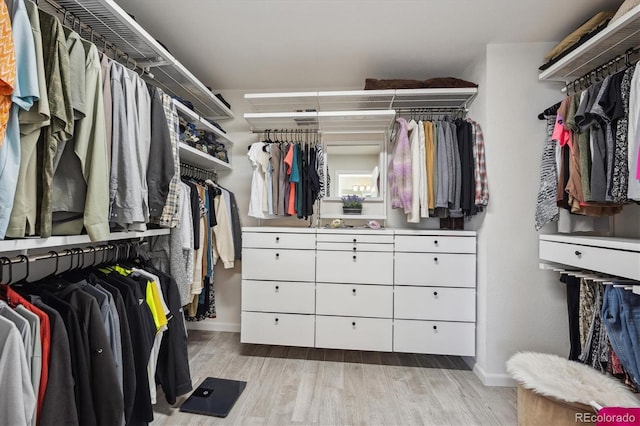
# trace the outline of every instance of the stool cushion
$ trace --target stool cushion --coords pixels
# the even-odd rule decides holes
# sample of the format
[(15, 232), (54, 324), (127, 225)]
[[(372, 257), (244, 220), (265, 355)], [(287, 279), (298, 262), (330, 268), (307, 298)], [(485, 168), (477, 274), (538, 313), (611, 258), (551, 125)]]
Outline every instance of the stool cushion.
[(565, 359), (556, 355), (528, 352), (514, 354), (506, 363), (508, 373), (523, 387), (531, 390), (539, 394), (555, 398), (561, 401), (589, 405), (592, 400), (603, 406), (640, 407), (640, 401), (619, 381), (607, 376), (592, 368), (583, 364)]

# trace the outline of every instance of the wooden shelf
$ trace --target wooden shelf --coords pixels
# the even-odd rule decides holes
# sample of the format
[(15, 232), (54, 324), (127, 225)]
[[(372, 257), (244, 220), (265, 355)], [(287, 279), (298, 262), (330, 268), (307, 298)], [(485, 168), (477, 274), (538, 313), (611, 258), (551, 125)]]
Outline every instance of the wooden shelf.
[(160, 235), (168, 235), (171, 229), (153, 229), (142, 232), (119, 232), (111, 233), (108, 238), (102, 241), (91, 241), (88, 235), (54, 236), (47, 238), (26, 238), (0, 241), (0, 252), (18, 251), (22, 251), (34, 249), (43, 249), (55, 247), (70, 246), (85, 244), (95, 244), (100, 242), (104, 242), (124, 239), (141, 238)]
[(599, 66), (604, 64), (618, 56), (623, 55), (628, 49), (640, 46), (640, 4), (607, 27), (544, 71), (539, 74), (539, 80), (562, 81), (568, 81), (577, 79), (587, 74)]

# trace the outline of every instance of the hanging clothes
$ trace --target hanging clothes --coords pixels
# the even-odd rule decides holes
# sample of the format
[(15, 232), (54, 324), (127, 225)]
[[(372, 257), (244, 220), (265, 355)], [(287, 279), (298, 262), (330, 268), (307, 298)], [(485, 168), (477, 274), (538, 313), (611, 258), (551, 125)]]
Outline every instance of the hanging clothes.
[[(555, 191), (559, 209), (558, 215), (544, 217), (539, 210), (542, 204), (539, 199), (536, 215), (536, 229), (549, 222), (558, 220), (558, 232), (599, 231), (608, 231), (608, 217), (620, 213), (631, 199), (627, 190), (633, 186), (630, 173), (633, 168), (632, 157), (629, 152), (634, 137), (630, 125), (633, 120), (631, 111), (632, 95), (632, 81), (638, 67), (634, 66), (610, 76), (581, 92), (568, 96), (562, 101), (556, 113), (556, 121), (548, 148), (554, 147), (556, 152), (556, 168), (558, 172)], [(542, 166), (544, 179), (551, 180), (552, 176), (546, 176), (548, 154), (546, 145)], [(541, 191), (544, 184), (550, 190), (550, 185), (541, 181)]]
[(0, 366), (4, 367), (0, 371), (0, 387), (3, 391), (4, 397), (0, 398), (0, 423), (10, 425), (30, 425), (34, 415), (36, 401), (31, 383), (24, 349), (19, 332), (15, 324), (4, 318), (0, 317), (0, 355)]
[(392, 144), (388, 170), (391, 202), (392, 208), (402, 208), (406, 214), (410, 211), (412, 200), (411, 175), (412, 175), (411, 162), (411, 152), (408, 131), (408, 122), (401, 117), (396, 119), (396, 130), (395, 138)]
[(82, 51), (76, 55), (83, 60), (82, 86), (71, 93), (78, 99), (73, 102), (80, 105), (74, 109), (76, 116), (73, 138), (66, 142), (53, 178), (52, 227), (52, 235), (79, 235), (84, 227), (93, 240), (105, 240), (109, 234), (108, 203), (109, 186), (108, 185), (109, 173), (108, 169), (106, 131), (104, 121), (104, 104), (101, 87), (101, 69), (97, 50), (95, 45), (81, 41), (73, 31), (68, 37), (76, 40), (73, 49)]
[(36, 145), (39, 139), (42, 127), (49, 125), (50, 113), (44, 66), (43, 48), (38, 8), (32, 1), (25, 1), (25, 5), (33, 36), (35, 52), (35, 66), (28, 69), (36, 73), (38, 97), (28, 111), (23, 109), (19, 110), (20, 134), (20, 168), (11, 216), (5, 236), (14, 238), (34, 235), (36, 231), (36, 222), (38, 198), (38, 179)]
[[(448, 218), (471, 217), (484, 210), (488, 203), (489, 195), (486, 174), (483, 134), (479, 124), (470, 119), (458, 119), (454, 121), (412, 121), (408, 123), (401, 116), (397, 121), (394, 138), (392, 142), (388, 174), (392, 207), (403, 209), (407, 215), (407, 223), (419, 223), (421, 219), (431, 217)], [(404, 196), (405, 201), (412, 200), (407, 208), (400, 196), (399, 184), (404, 178), (405, 190), (411, 188), (411, 197)], [(405, 165), (398, 159), (405, 158)]]
[(636, 201), (640, 201), (640, 66), (636, 62), (635, 68), (631, 82), (631, 86), (629, 98), (628, 131), (627, 139), (629, 149), (628, 156), (628, 164), (630, 176), (628, 181), (627, 198)]
[(257, 142), (252, 144), (247, 155), (248, 155), (250, 161), (253, 169), (253, 174), (251, 186), (251, 195), (249, 207), (249, 216), (259, 218), (265, 218), (263, 207), (265, 201), (266, 193), (265, 189), (266, 183), (267, 164), (269, 160), (268, 154), (262, 148), (266, 145), (262, 142)]
[(422, 174), (423, 156), (420, 155), (420, 145), (423, 144), (423, 137), (421, 140), (420, 136), (419, 125), (415, 120), (411, 120), (408, 124), (408, 129), (410, 141), (411, 175), (411, 204), (407, 213), (407, 223), (419, 223), (420, 219), (420, 191)]
[[(13, 74), (13, 81), (9, 75), (6, 82), (12, 86), (12, 91), (7, 91), (6, 85), (0, 92), (0, 139), (0, 179), (3, 183), (0, 192), (0, 203), (3, 207), (0, 211), (0, 239), (4, 238), (9, 224), (19, 177), (21, 158), (21, 149), (19, 117), (20, 111), (28, 111), (39, 96), (39, 90), (37, 82), (35, 50), (34, 40), (31, 34), (30, 24), (23, 2), (16, 0), (5, 4), (3, 11), (3, 17), (7, 17), (10, 21), (8, 38), (13, 40), (3, 40), (3, 48), (7, 49), (3, 54), (4, 61), (0, 67), (11, 66), (15, 68), (8, 73)], [(10, 107), (7, 120), (3, 118), (4, 110), (6, 106)], [(1, 82), (6, 77), (0, 77)], [(5, 72), (3, 67), (0, 73)]]
[[(192, 389), (188, 363), (186, 333), (177, 285), (171, 277), (137, 262), (135, 267), (116, 265), (65, 274), (62, 279), (57, 276), (33, 283), (22, 282), (0, 287), (2, 298), (7, 304), (0, 303), (0, 318), (4, 319), (3, 311), (10, 306), (22, 317), (27, 318), (22, 312), (28, 309), (29, 315), (37, 315), (41, 325), (37, 335), (43, 355), (41, 361), (36, 355), (36, 344), (25, 345), (31, 338), (26, 334), (19, 343), (34, 354), (29, 359), (25, 348), (24, 356), (27, 373), (23, 375), (35, 395), (33, 383), (38, 383), (37, 408), (38, 424), (134, 424), (147, 423), (153, 420), (152, 404), (155, 398), (156, 378), (171, 401)], [(33, 366), (36, 361), (42, 366), (39, 382), (34, 382)], [(0, 404), (11, 401), (10, 394), (4, 391), (0, 395)], [(24, 330), (33, 332), (32, 322), (23, 321)], [(0, 347), (7, 343), (0, 339)], [(27, 366), (30, 359), (32, 367)]]

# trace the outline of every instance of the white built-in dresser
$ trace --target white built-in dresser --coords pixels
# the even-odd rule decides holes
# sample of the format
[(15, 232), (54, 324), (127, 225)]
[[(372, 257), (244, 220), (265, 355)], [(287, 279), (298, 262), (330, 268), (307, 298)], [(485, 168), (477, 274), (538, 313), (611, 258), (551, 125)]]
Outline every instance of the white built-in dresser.
[(476, 290), (476, 233), (471, 231), (435, 231), (288, 228), (280, 227), (243, 227), (241, 342), (249, 343), (358, 350), (388, 351), (471, 356), (475, 355)]

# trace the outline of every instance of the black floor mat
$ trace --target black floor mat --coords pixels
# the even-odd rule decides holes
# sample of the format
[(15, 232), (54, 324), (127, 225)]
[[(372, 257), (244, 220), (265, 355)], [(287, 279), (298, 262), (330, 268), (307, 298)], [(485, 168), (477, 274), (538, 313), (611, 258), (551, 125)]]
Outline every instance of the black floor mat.
[(203, 382), (188, 398), (181, 406), (179, 411), (220, 417), (226, 417), (241, 394), (246, 386), (246, 382), (208, 377)]

